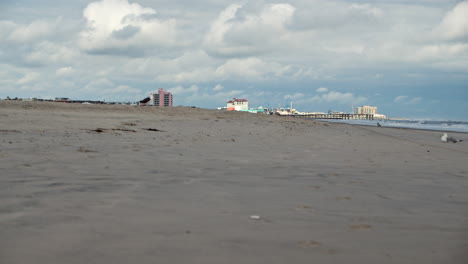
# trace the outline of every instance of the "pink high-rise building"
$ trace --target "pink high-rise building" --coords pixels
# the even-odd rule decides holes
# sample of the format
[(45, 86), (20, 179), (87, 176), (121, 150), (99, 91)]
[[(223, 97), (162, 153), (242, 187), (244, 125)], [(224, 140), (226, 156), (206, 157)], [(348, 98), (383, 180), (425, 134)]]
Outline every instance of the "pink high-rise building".
[(152, 105), (157, 106), (172, 106), (173, 104), (173, 97), (171, 93), (163, 90), (163, 88), (159, 88), (158, 91), (158, 93), (150, 93), (150, 101)]

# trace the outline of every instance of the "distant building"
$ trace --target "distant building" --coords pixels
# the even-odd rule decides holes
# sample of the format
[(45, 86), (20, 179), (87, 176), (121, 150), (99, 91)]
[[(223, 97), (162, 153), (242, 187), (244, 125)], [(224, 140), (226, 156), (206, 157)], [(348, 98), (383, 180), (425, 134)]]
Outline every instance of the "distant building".
[(374, 119), (387, 119), (386, 115), (380, 114), (374, 114)]
[(55, 100), (55, 102), (68, 102), (69, 100), (69, 98), (63, 97), (56, 97)]
[(149, 100), (150, 98), (149, 102), (154, 106), (173, 106), (173, 95), (169, 92), (165, 91), (161, 88), (159, 88), (158, 91), (158, 93), (150, 93)]
[(372, 106), (368, 106), (364, 105), (365, 106), (357, 107), (356, 110), (356, 114), (367, 114), (376, 115), (377, 113), (377, 107)]
[(249, 111), (248, 102), (246, 99), (239, 99), (233, 98), (233, 99), (227, 102), (227, 107), (226, 107), (228, 111), (236, 110), (237, 111)]

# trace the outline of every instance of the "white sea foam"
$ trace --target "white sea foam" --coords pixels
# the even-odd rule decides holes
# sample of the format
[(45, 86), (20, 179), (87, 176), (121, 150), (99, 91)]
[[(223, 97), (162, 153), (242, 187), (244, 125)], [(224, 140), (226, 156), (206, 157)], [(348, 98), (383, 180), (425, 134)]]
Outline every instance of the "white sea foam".
[(468, 133), (468, 122), (462, 121), (453, 121), (443, 120), (439, 121), (425, 120), (323, 120), (325, 121), (341, 123), (356, 124), (361, 125), (376, 126), (378, 121), (382, 127), (408, 128), (414, 129), (433, 130), (442, 131), (463, 132)]

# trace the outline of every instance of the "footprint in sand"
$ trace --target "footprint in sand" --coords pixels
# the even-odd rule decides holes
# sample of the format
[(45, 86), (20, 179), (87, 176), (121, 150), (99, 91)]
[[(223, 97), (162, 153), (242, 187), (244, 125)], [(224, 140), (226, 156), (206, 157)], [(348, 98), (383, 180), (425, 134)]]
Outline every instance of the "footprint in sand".
[(309, 240), (307, 241), (300, 241), (298, 244), (300, 248), (307, 249), (317, 249), (321, 252), (330, 255), (334, 255), (339, 253), (339, 250), (337, 249), (324, 247), (321, 243), (313, 240)]
[(368, 224), (357, 224), (353, 225), (349, 225), (348, 227), (353, 230), (367, 230), (372, 228), (372, 226)]
[(297, 244), (302, 248), (316, 248), (322, 245), (320, 244), (322, 243), (315, 241), (311, 240), (309, 241), (301, 241)]
[(294, 209), (298, 211), (314, 212), (316, 212), (314, 211), (316, 210), (311, 207), (307, 205), (297, 205)]
[(340, 201), (341, 200), (352, 200), (352, 198), (348, 196), (339, 196), (341, 197), (336, 197), (336, 200)]
[(91, 150), (84, 147), (80, 147), (78, 150), (78, 152), (89, 153), (95, 153), (98, 151)]

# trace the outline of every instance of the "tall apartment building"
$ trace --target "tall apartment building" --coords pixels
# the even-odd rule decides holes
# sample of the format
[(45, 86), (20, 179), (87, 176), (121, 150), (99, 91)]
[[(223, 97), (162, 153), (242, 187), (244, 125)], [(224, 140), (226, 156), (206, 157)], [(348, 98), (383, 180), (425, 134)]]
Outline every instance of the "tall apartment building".
[(159, 88), (158, 91), (158, 93), (150, 93), (150, 103), (154, 106), (173, 106), (173, 95), (169, 92), (163, 90), (163, 88)]
[(365, 106), (357, 107), (356, 108), (356, 114), (369, 114), (376, 115), (377, 113), (377, 107), (372, 106), (368, 106), (364, 105)]

